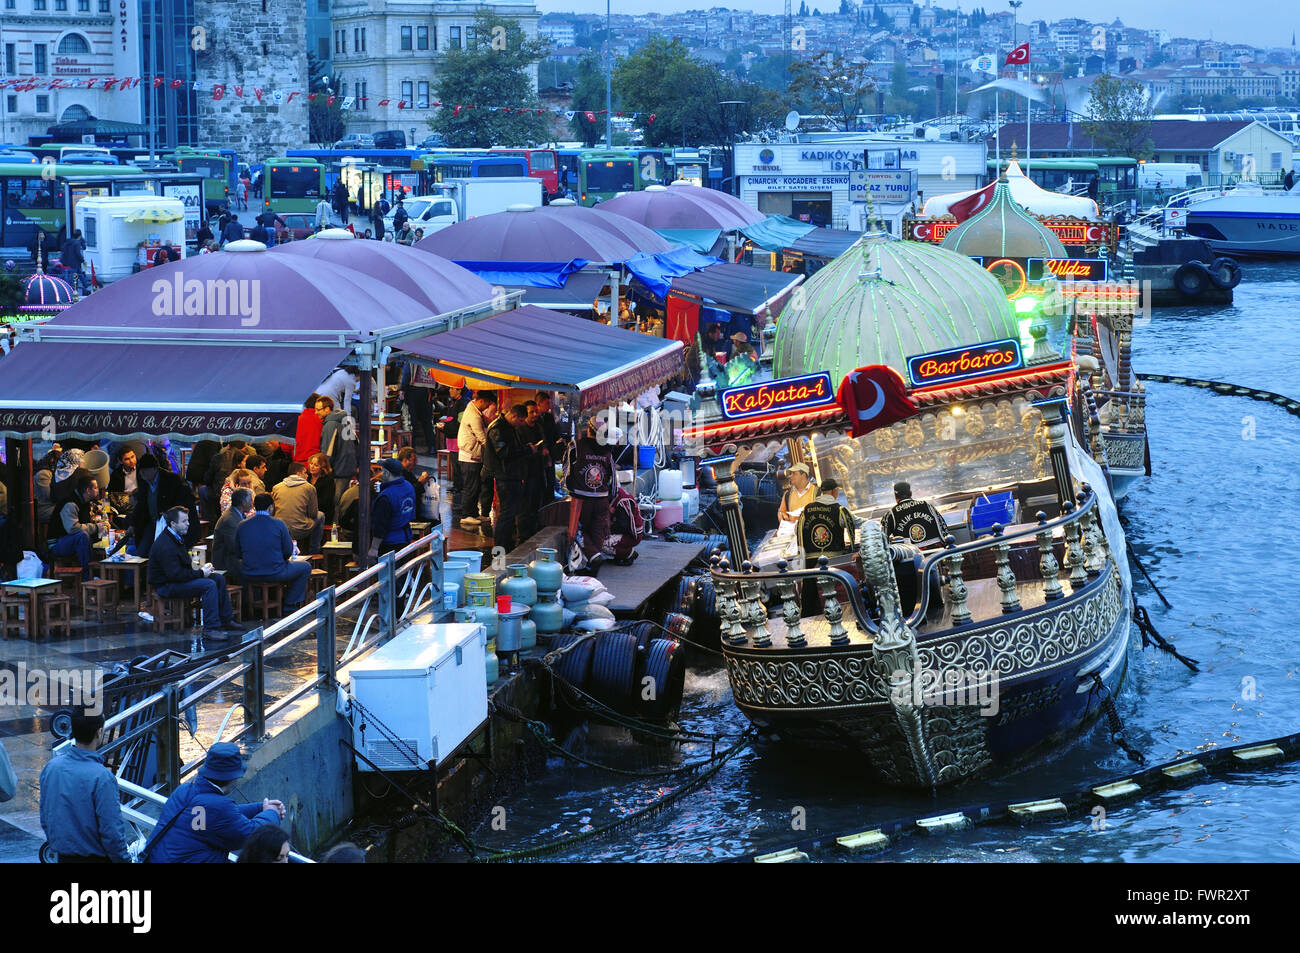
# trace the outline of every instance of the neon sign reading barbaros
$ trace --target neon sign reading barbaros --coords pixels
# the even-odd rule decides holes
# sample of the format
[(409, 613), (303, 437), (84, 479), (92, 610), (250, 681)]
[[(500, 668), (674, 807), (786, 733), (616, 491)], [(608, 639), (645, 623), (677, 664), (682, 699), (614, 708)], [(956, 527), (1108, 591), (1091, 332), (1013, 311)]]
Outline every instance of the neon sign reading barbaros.
[(1018, 357), (1013, 350), (1001, 350), (990, 353), (977, 355), (963, 354), (957, 360), (945, 362), (929, 359), (920, 363), (917, 369), (918, 373), (924, 381), (934, 377), (997, 369), (1017, 363)]
[(1016, 370), (1023, 366), (1023, 357), (1018, 341), (1010, 338), (971, 346), (910, 356), (907, 360), (908, 372), (914, 386), (922, 387), (976, 378)]

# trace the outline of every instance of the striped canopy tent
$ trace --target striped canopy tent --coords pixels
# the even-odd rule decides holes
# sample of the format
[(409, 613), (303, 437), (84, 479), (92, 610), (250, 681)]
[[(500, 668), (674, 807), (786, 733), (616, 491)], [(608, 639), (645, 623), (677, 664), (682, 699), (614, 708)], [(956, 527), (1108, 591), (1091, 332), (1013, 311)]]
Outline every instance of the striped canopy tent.
[(1019, 337), (1018, 325), (999, 282), (968, 258), (915, 242), (899, 242), (877, 232), (865, 237), (859, 245), (806, 280), (803, 295), (793, 297), (778, 321), (774, 360), (774, 377), (788, 377), (828, 370), (836, 384), (857, 367), (886, 363), (906, 378), (908, 356), (987, 341)]

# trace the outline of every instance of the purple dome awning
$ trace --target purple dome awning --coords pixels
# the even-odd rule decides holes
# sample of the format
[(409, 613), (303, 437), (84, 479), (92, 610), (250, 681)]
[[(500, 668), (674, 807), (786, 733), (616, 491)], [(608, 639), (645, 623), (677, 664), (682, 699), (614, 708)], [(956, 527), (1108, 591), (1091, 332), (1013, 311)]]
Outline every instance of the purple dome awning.
[(344, 230), (334, 230), (341, 236), (336, 239), (324, 233), (312, 239), (279, 245), (270, 251), (276, 255), (292, 255), (362, 271), (376, 282), (401, 292), (422, 303), (434, 314), (446, 313), (484, 303), (493, 298), (493, 287), (465, 268), (436, 255), (424, 253), (398, 243), (357, 239)]
[(677, 183), (670, 186), (651, 186), (642, 191), (628, 193), (609, 200), (596, 207), (598, 211), (614, 213), (651, 229), (716, 229), (732, 231), (763, 221), (766, 217), (732, 195), (685, 183)]
[(45, 326), (48, 332), (63, 326), (102, 327), (123, 330), (139, 328), (165, 328), (224, 331), (242, 329), (291, 332), (334, 331), (367, 334), (430, 317), (430, 306), (357, 270), (299, 255), (270, 253), (258, 242), (241, 242), (238, 248), (189, 258), (155, 267), (115, 282), (69, 308)]
[(562, 261), (581, 259), (600, 264), (621, 263), (639, 253), (659, 254), (671, 250), (675, 246), (651, 230), (621, 216), (609, 215), (586, 207), (566, 205), (557, 202), (545, 207), (514, 210), (473, 218), (445, 228), (421, 240), (415, 247), (457, 262)]

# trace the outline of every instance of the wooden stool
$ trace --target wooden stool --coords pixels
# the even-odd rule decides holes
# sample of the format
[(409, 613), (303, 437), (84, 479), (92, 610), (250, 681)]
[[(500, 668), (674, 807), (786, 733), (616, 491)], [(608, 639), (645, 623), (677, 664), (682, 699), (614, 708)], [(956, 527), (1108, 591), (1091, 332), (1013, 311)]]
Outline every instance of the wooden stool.
[(264, 582), (250, 581), (248, 585), (251, 593), (251, 612), (255, 618), (266, 620), (282, 617), (283, 613), (283, 603), (286, 585), (279, 582)]
[(153, 628), (154, 633), (165, 633), (169, 628), (174, 626), (179, 631), (184, 631), (188, 626), (188, 599), (182, 597), (164, 598), (155, 590), (149, 590), (149, 613), (154, 617)]
[(80, 611), (81, 607), (80, 596), (80, 588), (82, 581), (82, 572), (79, 566), (56, 566), (52, 566), (52, 574), (50, 578), (59, 579), (63, 584), (61, 591), (69, 596), (75, 608)]
[(311, 601), (318, 597), (328, 583), (329, 578), (327, 573), (322, 569), (313, 568), (309, 576), (307, 587), (307, 600)]
[(93, 611), (95, 621), (102, 621), (111, 614), (114, 619), (118, 617), (119, 601), (118, 586), (115, 580), (97, 580), (81, 582), (81, 597), (84, 619), (89, 620)]
[(30, 612), (30, 600), (27, 595), (19, 595), (1, 594), (0, 599), (0, 638), (8, 639), (11, 631), (20, 637), (27, 638), (31, 627), (31, 620), (27, 617)]
[(39, 603), (42, 620), (42, 632), (48, 636), (56, 635), (61, 632), (66, 636), (71, 637), (71, 616), (72, 598), (67, 595), (59, 595), (44, 595), (40, 597)]
[(448, 481), (453, 481), (453, 469), (454, 463), (452, 457), (451, 451), (444, 449), (437, 451), (435, 459), (435, 477), (440, 480), (445, 479)]
[(229, 585), (227, 587), (228, 596), (232, 607), (233, 618), (235, 621), (242, 622), (242, 602), (243, 586)]

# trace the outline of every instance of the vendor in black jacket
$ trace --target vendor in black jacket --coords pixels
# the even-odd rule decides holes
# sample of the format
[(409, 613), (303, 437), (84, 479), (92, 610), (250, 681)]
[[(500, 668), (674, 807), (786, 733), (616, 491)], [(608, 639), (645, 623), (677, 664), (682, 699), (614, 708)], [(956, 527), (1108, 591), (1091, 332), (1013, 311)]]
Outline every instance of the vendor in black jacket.
[(507, 551), (513, 549), (515, 525), (523, 493), (523, 485), (532, 451), (521, 435), (519, 429), (525, 425), (527, 412), (524, 404), (514, 404), (506, 415), (499, 415), (486, 430), (487, 439), (483, 454), (483, 467), (494, 477), (499, 502), (497, 520), (494, 530), (494, 545), (503, 547)]
[(183, 507), (188, 511), (187, 528), (183, 541), (185, 546), (190, 546), (199, 539), (199, 528), (194, 496), (190, 488), (180, 476), (160, 468), (156, 456), (147, 452), (138, 463), (138, 485), (134, 501), (133, 523), (136, 554), (149, 558), (158, 518), (174, 507)]
[(175, 506), (164, 511), (166, 527), (153, 542), (149, 553), (148, 584), (164, 598), (201, 598), (203, 603), (204, 638), (210, 641), (224, 641), (228, 639), (226, 632), (243, 632), (234, 622), (232, 606), (227, 592), (225, 578), (209, 562), (200, 569), (194, 569), (187, 545), (183, 541), (189, 529), (190, 515), (185, 507)]

